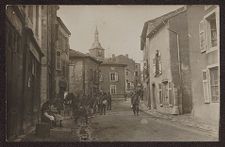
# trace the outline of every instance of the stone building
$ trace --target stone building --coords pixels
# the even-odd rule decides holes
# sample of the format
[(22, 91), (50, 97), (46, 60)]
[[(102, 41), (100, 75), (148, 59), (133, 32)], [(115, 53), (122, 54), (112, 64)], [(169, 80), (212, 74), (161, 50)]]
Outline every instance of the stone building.
[[(105, 50), (101, 45), (99, 41), (98, 35), (99, 35), (97, 28), (97, 26), (95, 32), (94, 37), (94, 41), (92, 45), (91, 49), (89, 49), (89, 55), (101, 61), (102, 61), (99, 68), (100, 68), (99, 83), (100, 81), (99, 89), (100, 91), (108, 93), (109, 91), (112, 95), (112, 97), (118, 97), (116, 98), (123, 97), (124, 97), (125, 91), (125, 70), (126, 64), (120, 63), (115, 60), (117, 60), (114, 54), (113, 57), (114, 58), (110, 58), (106, 59), (104, 53)], [(123, 58), (118, 57), (119, 60), (117, 61), (123, 62)], [(126, 59), (129, 57), (125, 57)], [(126, 61), (129, 62), (129, 61), (130, 60)]]
[(42, 104), (48, 99), (52, 99), (56, 97), (56, 93), (55, 90), (56, 84), (55, 77), (56, 71), (55, 73), (56, 68), (55, 63), (56, 65), (56, 39), (57, 33), (56, 35), (57, 29), (56, 31), (57, 21), (57, 11), (60, 7), (56, 5), (41, 5), (41, 12), (42, 10), (41, 16), (42, 36), (42, 48), (41, 48), (44, 53), (44, 56), (41, 61), (42, 65), (41, 70), (41, 104)]
[(186, 6), (176, 10), (162, 16), (146, 22), (143, 28), (141, 42), (141, 50), (143, 50), (144, 58), (144, 98), (148, 106), (152, 109), (156, 109), (159, 111), (172, 114), (177, 114), (190, 113), (192, 109), (192, 99), (190, 73), (190, 64), (189, 47), (188, 40), (189, 42), (188, 34), (187, 17)]
[(88, 54), (86, 54), (70, 49), (69, 54), (70, 63), (69, 66), (69, 92), (76, 94), (82, 95), (83, 94), (92, 96), (96, 94), (99, 90), (99, 75), (100, 69), (99, 71), (99, 66), (101, 62), (97, 59), (93, 57)]
[(116, 56), (113, 54), (111, 58), (108, 58), (104, 60), (107, 61), (112, 61), (112, 62), (125, 64), (127, 65), (125, 69), (125, 90), (127, 94), (128, 94), (133, 91), (134, 91), (138, 83), (141, 84), (139, 77), (140, 79), (140, 64), (138, 63), (134, 63), (136, 62), (132, 59), (128, 57), (128, 54), (124, 55), (120, 55)]
[(9, 140), (14, 138), (22, 133), (25, 133), (32, 129), (39, 120), (41, 105), (48, 99), (55, 97), (55, 75), (56, 37), (56, 25), (57, 21), (56, 17), (56, 13), (59, 7), (55, 5), (48, 6), (48, 5), (17, 5), (13, 6), (6, 6), (6, 61), (7, 89), (6, 93), (7, 99), (7, 137)]
[(41, 35), (41, 17), (39, 17), (41, 14), (41, 7), (31, 5), (27, 6), (7, 6), (6, 9), (6, 46), (6, 86), (7, 108), (7, 140), (10, 140), (14, 138), (24, 132), (26, 132), (37, 122), (39, 114), (40, 106), (40, 82), (41, 60), (43, 53), (41, 49), (41, 44), (42, 40)]
[(211, 5), (194, 5), (190, 6), (187, 6), (188, 33), (189, 39), (190, 54), (191, 76), (192, 85), (191, 83), (192, 90), (193, 104), (193, 116), (198, 119), (200, 119), (208, 123), (215, 124), (219, 127), (220, 107), (220, 64), (219, 60), (220, 44), (220, 35), (219, 6)]
[(70, 50), (69, 42), (69, 38), (71, 34), (63, 22), (58, 16), (57, 18), (57, 28), (56, 49), (56, 74), (55, 79), (56, 83), (56, 87), (55, 91), (56, 91), (57, 98), (63, 99), (65, 91), (68, 91), (69, 82), (68, 84), (69, 78), (69, 48)]
[(111, 62), (113, 61), (103, 61), (103, 62), (100, 66), (100, 80), (99, 78), (100, 84), (100, 91), (101, 91), (108, 93), (109, 91), (112, 96), (112, 98), (124, 98), (125, 92), (126, 94), (125, 87), (125, 69), (127, 65), (126, 64)]

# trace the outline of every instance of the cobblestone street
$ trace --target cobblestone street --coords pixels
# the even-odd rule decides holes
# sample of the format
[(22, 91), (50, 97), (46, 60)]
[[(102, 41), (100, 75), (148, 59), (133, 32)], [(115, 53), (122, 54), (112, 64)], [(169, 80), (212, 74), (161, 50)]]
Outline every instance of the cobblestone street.
[(209, 133), (192, 128), (187, 126), (179, 125), (171, 121), (153, 117), (148, 114), (141, 112), (139, 116), (134, 116), (130, 108), (130, 101), (114, 101), (112, 107), (112, 111), (107, 111), (106, 115), (99, 115), (91, 120), (91, 126), (93, 130), (93, 134), (92, 135), (94, 139), (93, 141), (177, 141), (175, 140), (184, 141), (215, 141), (218, 140), (214, 137), (209, 135)]

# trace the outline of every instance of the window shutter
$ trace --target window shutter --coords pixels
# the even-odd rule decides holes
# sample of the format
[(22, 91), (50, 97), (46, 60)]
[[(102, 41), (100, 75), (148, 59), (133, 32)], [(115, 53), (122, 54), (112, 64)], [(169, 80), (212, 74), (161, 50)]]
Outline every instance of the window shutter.
[(208, 87), (208, 82), (209, 81), (205, 80), (203, 82), (203, 87), (204, 97), (205, 103), (210, 103), (209, 99), (208, 90), (209, 90)]
[(162, 86), (160, 82), (159, 84), (159, 99), (161, 105), (162, 103)]
[(208, 78), (207, 73), (206, 71), (203, 71), (203, 87), (204, 101), (206, 103), (210, 103), (209, 92), (209, 86), (208, 81), (207, 78), (208, 80), (207, 76)]
[(201, 22), (200, 20), (199, 27), (199, 35), (200, 45), (200, 49), (201, 51), (205, 51), (206, 49), (206, 38), (205, 29), (206, 25), (204, 20), (202, 20)]
[(159, 62), (159, 74), (163, 73), (162, 72), (162, 65), (160, 60)]
[(172, 105), (173, 105), (174, 96), (173, 93), (173, 83), (171, 82), (169, 82), (169, 89), (168, 87), (169, 95), (169, 104)]
[(115, 73), (115, 81), (118, 81), (118, 73)]
[(153, 61), (153, 74), (155, 77), (156, 73), (156, 58), (154, 58)]

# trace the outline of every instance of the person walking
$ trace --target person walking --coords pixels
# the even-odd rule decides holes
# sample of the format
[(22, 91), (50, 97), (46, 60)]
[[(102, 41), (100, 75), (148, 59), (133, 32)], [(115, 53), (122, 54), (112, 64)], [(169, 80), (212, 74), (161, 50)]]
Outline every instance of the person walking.
[(102, 112), (105, 116), (106, 113), (107, 103), (107, 94), (105, 93), (103, 94), (102, 103)]
[(103, 92), (100, 96), (99, 101), (99, 105), (100, 115), (102, 115), (103, 111), (103, 103), (104, 95)]
[(88, 123), (88, 113), (87, 102), (88, 100), (86, 95), (84, 94), (82, 98), (81, 104), (80, 107), (80, 111), (79, 109), (80, 113), (80, 116), (84, 118), (85, 120), (86, 126)]
[(139, 109), (140, 99), (138, 93), (135, 92), (132, 97), (131, 99), (132, 107), (134, 115), (137, 115), (138, 117), (139, 113)]
[(99, 93), (97, 97), (97, 101), (96, 99), (97, 103), (97, 109), (99, 114), (101, 114), (101, 99), (102, 95)]
[(111, 110), (111, 101), (112, 101), (110, 92), (108, 92), (107, 99), (107, 110)]

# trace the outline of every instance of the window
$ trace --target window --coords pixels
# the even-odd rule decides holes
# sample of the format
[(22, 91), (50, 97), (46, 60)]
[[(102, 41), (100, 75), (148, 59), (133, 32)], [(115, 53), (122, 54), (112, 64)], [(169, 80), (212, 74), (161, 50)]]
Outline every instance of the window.
[(110, 85), (110, 94), (116, 94), (116, 85)]
[(56, 54), (56, 68), (57, 70), (61, 70), (61, 55), (60, 51), (57, 51)]
[(218, 45), (218, 32), (219, 26), (218, 22), (219, 18), (218, 15), (219, 15), (218, 11), (220, 11), (217, 9), (215, 9), (212, 11), (204, 17), (204, 19), (200, 22), (199, 26), (199, 30), (200, 46), (201, 52), (207, 51), (208, 52), (215, 50)]
[(209, 103), (210, 102), (209, 95), (208, 83), (207, 76), (207, 71), (205, 70), (204, 69), (202, 73), (203, 79), (203, 89), (204, 101), (205, 103)]
[(218, 71), (218, 67), (213, 67), (215, 68), (211, 68), (209, 69), (210, 75), (210, 83), (211, 97), (211, 101), (214, 102), (219, 102), (219, 84)]
[(162, 73), (162, 72), (161, 57), (159, 52), (160, 51), (156, 50), (155, 58), (153, 60), (153, 73), (155, 77), (161, 75)]
[(217, 46), (217, 35), (216, 20), (216, 16), (214, 12), (212, 15), (211, 15), (207, 18), (206, 18), (208, 25), (208, 36), (207, 36), (209, 41), (208, 44), (209, 42), (209, 47), (213, 47)]
[(135, 71), (135, 76), (138, 76), (138, 71)]
[(161, 83), (158, 84), (159, 90), (159, 98), (160, 106), (162, 106), (162, 101), (163, 103), (162, 98), (162, 87)]
[(110, 73), (110, 80), (113, 81), (118, 81), (118, 75), (115, 71), (114, 73)]
[(169, 95), (168, 82), (166, 81), (162, 83), (162, 96), (163, 104), (168, 105), (169, 103)]
[[(143, 72), (143, 77), (144, 79), (147, 79), (149, 75), (149, 71), (148, 68), (150, 67), (148, 66), (148, 60), (146, 60), (144, 61), (144, 67), (143, 68), (144, 68), (143, 70), (145, 71)], [(154, 67), (153, 70), (154, 70)], [(154, 62), (154, 61), (153, 61)], [(153, 64), (154, 64), (154, 63)], [(154, 65), (153, 65), (154, 66)]]

